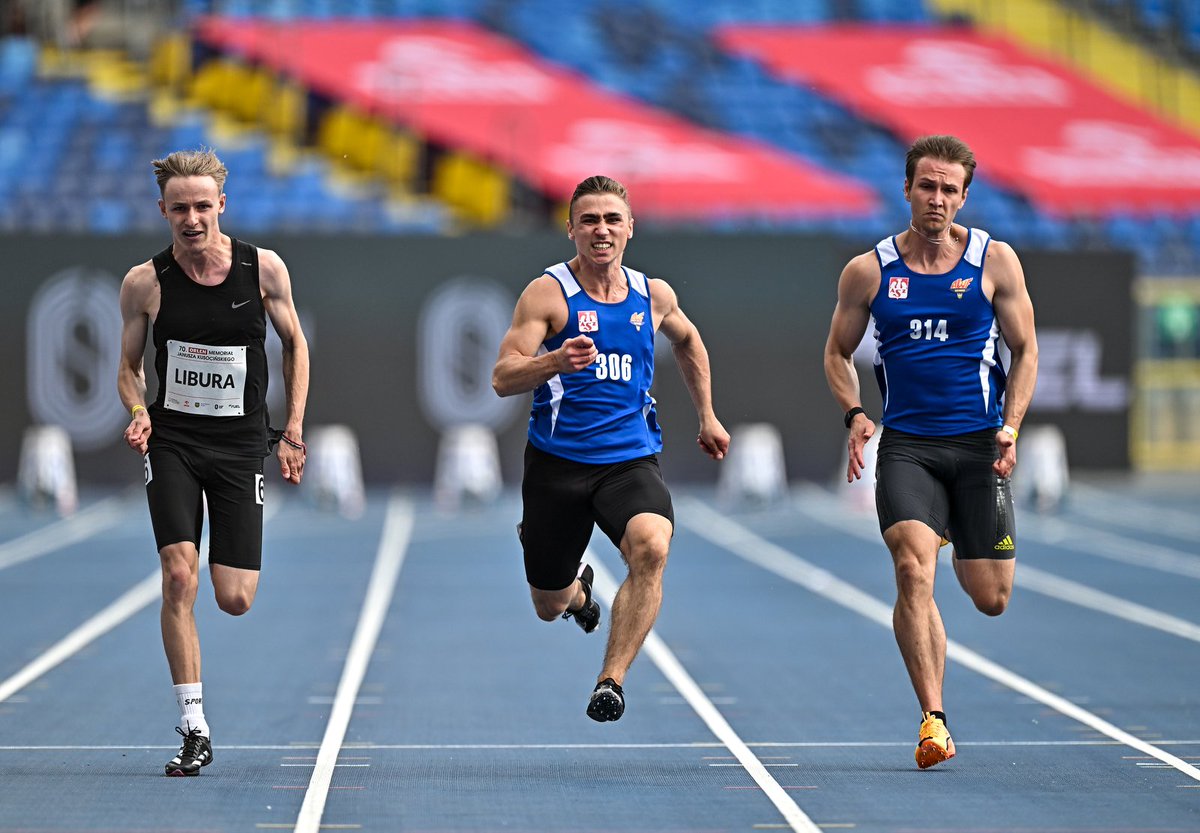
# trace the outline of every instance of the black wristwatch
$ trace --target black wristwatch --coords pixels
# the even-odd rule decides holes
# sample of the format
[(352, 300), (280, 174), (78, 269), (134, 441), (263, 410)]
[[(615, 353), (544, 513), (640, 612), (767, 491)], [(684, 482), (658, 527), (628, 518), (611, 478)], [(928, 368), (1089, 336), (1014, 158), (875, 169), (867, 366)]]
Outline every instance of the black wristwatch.
[(865, 409), (860, 406), (857, 406), (846, 412), (844, 420), (845, 427), (848, 429), (852, 422), (854, 417), (858, 414), (866, 414)]

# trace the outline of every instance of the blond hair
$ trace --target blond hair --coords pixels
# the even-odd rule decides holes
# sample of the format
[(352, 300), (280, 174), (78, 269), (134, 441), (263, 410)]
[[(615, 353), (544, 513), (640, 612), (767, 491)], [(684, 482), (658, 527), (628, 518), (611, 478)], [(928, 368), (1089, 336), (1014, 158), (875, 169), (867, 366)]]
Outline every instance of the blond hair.
[(164, 193), (167, 182), (174, 177), (209, 176), (216, 182), (218, 193), (222, 193), (228, 172), (225, 166), (211, 148), (203, 148), (193, 151), (176, 151), (161, 159), (153, 160), (152, 164), (160, 191), (160, 195)]

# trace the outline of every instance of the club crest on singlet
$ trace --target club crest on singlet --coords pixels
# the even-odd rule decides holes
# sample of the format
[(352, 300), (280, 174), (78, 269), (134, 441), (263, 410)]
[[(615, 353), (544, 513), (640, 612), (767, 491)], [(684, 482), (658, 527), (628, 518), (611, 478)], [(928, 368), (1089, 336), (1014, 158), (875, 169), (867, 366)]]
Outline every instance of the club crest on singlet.
[(168, 339), (166, 389), (163, 404), (166, 409), (210, 416), (242, 416), (244, 412), (244, 396), (247, 374), (247, 348), (243, 346), (212, 346)]
[(598, 315), (596, 310), (582, 310), (578, 312), (578, 328), (581, 333), (596, 332), (599, 328)]
[(888, 297), (894, 299), (906, 299), (908, 296), (909, 282), (909, 277), (892, 277), (889, 282)]

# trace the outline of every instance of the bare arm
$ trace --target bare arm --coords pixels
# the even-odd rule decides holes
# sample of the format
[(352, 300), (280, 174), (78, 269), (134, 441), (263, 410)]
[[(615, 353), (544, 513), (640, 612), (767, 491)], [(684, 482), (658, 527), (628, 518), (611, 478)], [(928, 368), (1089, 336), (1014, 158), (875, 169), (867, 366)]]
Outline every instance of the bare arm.
[[(1038, 365), (1038, 349), (1035, 330), (1033, 306), (1018, 257), (1008, 244), (994, 240), (989, 246), (985, 266), (985, 289), (989, 284), (992, 289), (992, 303), (1005, 341), (1012, 355), (1005, 393), (1003, 423), (1019, 431), (1035, 389)], [(995, 437), (1001, 456), (994, 464), (993, 469), (1001, 477), (1010, 477), (1016, 462), (1016, 439), (1006, 432), (1000, 431)]]
[(146, 405), (146, 384), (143, 360), (150, 317), (157, 310), (158, 286), (152, 263), (146, 262), (129, 270), (122, 283), (119, 298), (122, 321), (121, 347), (117, 383), (119, 397), (127, 410), (132, 411), (131, 421), (124, 433), (125, 442), (134, 450), (144, 455), (152, 428)]
[(492, 385), (498, 396), (508, 396), (530, 392), (556, 375), (576, 372), (590, 366), (596, 359), (598, 352), (592, 339), (583, 335), (567, 340), (556, 350), (538, 356), (538, 351), (545, 340), (563, 329), (566, 324), (567, 306), (557, 282), (551, 277), (541, 276), (528, 285), (518, 300), (511, 325), (502, 340), (492, 377)]
[[(303, 425), (309, 382), (309, 351), (294, 304), (289, 273), (281, 258), (274, 251), (259, 249), (259, 278), (264, 308), (281, 341), (286, 413), (284, 432), (288, 438), (298, 444), (303, 443)], [(283, 478), (297, 485), (302, 477), (305, 460), (304, 450), (283, 442), (278, 446), (277, 453)]]
[[(879, 286), (880, 272), (873, 253), (866, 253), (851, 260), (843, 270), (838, 286), (838, 300), (832, 318), (824, 354), (824, 366), (828, 384), (843, 413), (861, 405), (859, 378), (853, 363), (853, 353), (861, 341), (870, 318), (870, 305)], [(875, 432), (875, 423), (861, 412), (855, 416), (850, 426), (848, 441), (849, 460), (847, 474), (848, 482), (861, 478), (865, 464), (862, 451)]]
[(663, 333), (671, 343), (676, 361), (697, 413), (700, 425), (697, 441), (702, 450), (715, 460), (723, 459), (729, 448), (730, 436), (716, 416), (712, 404), (711, 371), (708, 353), (698, 330), (678, 305), (677, 296), (671, 287), (663, 281), (655, 279), (650, 284), (654, 317), (658, 319), (657, 330)]

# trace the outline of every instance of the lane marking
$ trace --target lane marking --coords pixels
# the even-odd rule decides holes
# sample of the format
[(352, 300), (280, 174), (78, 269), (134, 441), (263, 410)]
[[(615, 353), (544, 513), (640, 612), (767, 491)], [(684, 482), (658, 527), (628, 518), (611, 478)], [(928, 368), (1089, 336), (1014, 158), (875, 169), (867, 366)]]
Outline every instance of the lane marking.
[(1070, 512), (1133, 530), (1179, 538), (1190, 543), (1200, 536), (1200, 521), (1195, 514), (1156, 504), (1148, 504), (1144, 500), (1130, 501), (1123, 497), (1115, 499), (1113, 492), (1078, 483), (1071, 483), (1070, 488), (1071, 498), (1082, 497), (1084, 501), (1070, 500), (1068, 505)]
[[(440, 751), (607, 750), (726, 749), (723, 743), (711, 741), (666, 743), (486, 744), (375, 744), (364, 748), (376, 751)], [(912, 745), (910, 741), (839, 741), (769, 742), (746, 742), (747, 747), (769, 749), (905, 748)], [(123, 751), (143, 751), (176, 750), (179, 745), (0, 745), (0, 752)], [(1049, 747), (1055, 748), (1125, 746), (1122, 742), (1106, 739), (1089, 740), (1027, 741), (970, 741), (956, 742), (957, 747), (1001, 747), (1024, 748)], [(296, 749), (295, 745), (244, 745), (222, 743), (220, 749), (234, 751), (274, 751)], [(1200, 739), (1188, 740), (1160, 740), (1157, 745), (1182, 746), (1200, 746)], [(1185, 759), (1197, 759), (1196, 756), (1180, 756)]]
[[(779, 784), (726, 720), (656, 632), (652, 628), (643, 645), (643, 650), (689, 704), (709, 729), (737, 759), (779, 811), (792, 830), (798, 833), (819, 833), (819, 829)], [(594, 570), (596, 579), (594, 589), (600, 594), (610, 611), (618, 585), (612, 575), (590, 549), (585, 555)]]
[[(91, 617), (12, 676), (0, 683), (0, 704), (19, 691), (143, 609), (156, 600), (161, 600), (162, 572), (160, 567), (133, 586), (106, 607)], [(208, 533), (206, 529), (200, 542), (199, 569), (202, 573), (208, 562)], [(264, 508), (264, 526), (279, 510), (280, 501), (275, 501)]]
[(295, 833), (314, 833), (329, 826), (321, 823), (334, 769), (337, 764), (358, 694), (385, 619), (407, 551), (414, 523), (414, 512), (411, 502), (399, 495), (390, 499), (373, 570), (368, 585), (360, 615), (334, 699), (326, 729), (318, 751), (314, 770), (294, 827)]
[(1200, 557), (1170, 547), (1148, 543), (1142, 540), (1099, 531), (1061, 520), (1035, 516), (1025, 518), (1023, 532), (1038, 540), (1060, 548), (1135, 566), (1192, 578), (1200, 578)]
[[(684, 525), (693, 533), (756, 565), (797, 584), (891, 630), (892, 626), (892, 608), (827, 571), (815, 566), (791, 552), (767, 540), (694, 498), (687, 498), (682, 502), (684, 510)], [(1168, 764), (1194, 780), (1200, 781), (1200, 770), (1177, 757), (1121, 729), (1086, 710), (952, 640), (946, 639), (946, 657), (1006, 687), (1025, 695), (1102, 734)], [(703, 523), (693, 522), (694, 517), (703, 517)]]
[(48, 554), (84, 540), (119, 523), (129, 514), (124, 496), (114, 496), (101, 501), (66, 518), (55, 522), (0, 545), (0, 569), (10, 567)]
[[(1015, 575), (1015, 584), (1019, 587), (1072, 604), (1196, 642), (1200, 642), (1200, 625), (1172, 615), (1104, 592), (1031, 566), (1022, 561)], [(859, 539), (882, 545), (882, 538), (873, 522), (868, 528), (863, 517), (848, 512), (826, 493), (814, 487), (802, 487), (802, 501), (819, 505), (819, 512), (802, 505), (800, 500), (794, 501), (795, 508), (807, 517), (841, 533), (848, 533)], [(950, 556), (946, 550), (939, 557), (940, 566), (945, 567), (951, 564)]]

